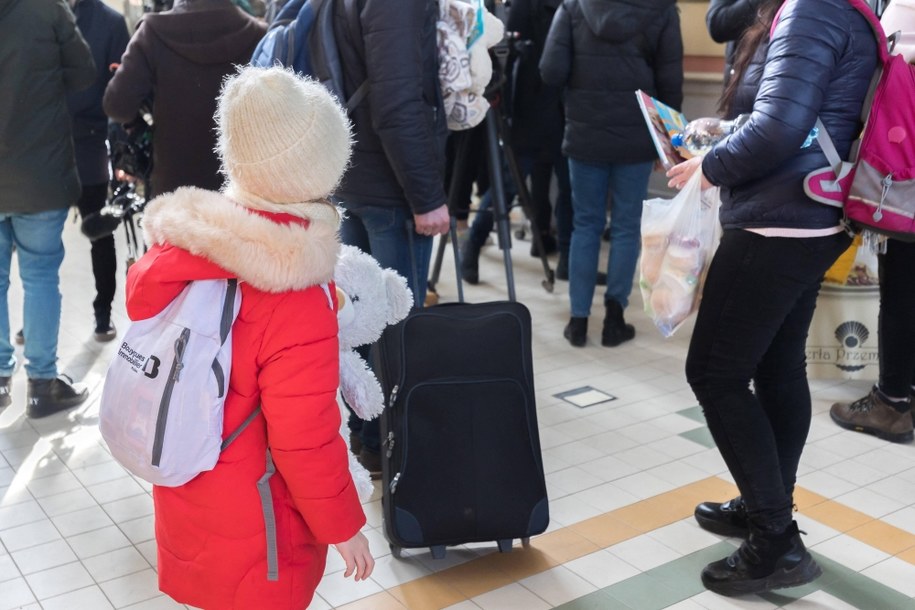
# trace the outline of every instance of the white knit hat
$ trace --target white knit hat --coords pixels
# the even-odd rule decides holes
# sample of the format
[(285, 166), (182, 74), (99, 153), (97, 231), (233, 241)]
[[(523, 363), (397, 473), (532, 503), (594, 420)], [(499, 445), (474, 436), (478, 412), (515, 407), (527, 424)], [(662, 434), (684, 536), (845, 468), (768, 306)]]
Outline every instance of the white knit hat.
[(215, 115), (219, 134), (217, 148), (231, 190), (244, 192), (273, 203), (293, 203), (319, 201), (328, 197), (337, 186), (348, 164), (352, 145), (350, 124), (344, 111), (327, 90), (316, 81), (296, 75), (292, 71), (277, 67), (266, 68), (244, 67), (224, 82)]

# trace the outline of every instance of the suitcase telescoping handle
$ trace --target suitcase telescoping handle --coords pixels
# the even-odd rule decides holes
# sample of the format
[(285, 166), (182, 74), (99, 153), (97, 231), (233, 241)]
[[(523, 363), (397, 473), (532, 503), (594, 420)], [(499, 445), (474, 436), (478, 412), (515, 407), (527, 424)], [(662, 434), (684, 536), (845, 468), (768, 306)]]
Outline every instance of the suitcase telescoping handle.
[[(461, 267), (461, 260), (460, 249), (458, 245), (457, 232), (457, 223), (453, 214), (450, 218), (450, 228), (448, 234), (440, 236), (440, 239), (448, 238), (452, 245), (458, 296), (459, 303), (464, 303), (463, 282)], [(415, 225), (413, 219), (407, 219), (406, 224), (406, 230), (408, 238), (413, 278), (418, 278), (418, 266), (415, 255), (414, 241)], [(424, 299), (414, 299), (414, 305), (419, 308), (424, 308)]]

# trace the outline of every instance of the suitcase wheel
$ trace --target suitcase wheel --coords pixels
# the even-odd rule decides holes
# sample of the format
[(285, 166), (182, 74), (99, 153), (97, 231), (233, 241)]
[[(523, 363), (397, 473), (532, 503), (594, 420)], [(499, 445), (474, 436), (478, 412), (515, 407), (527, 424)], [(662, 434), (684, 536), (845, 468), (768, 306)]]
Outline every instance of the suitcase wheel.
[(431, 554), (433, 559), (444, 559), (446, 554), (446, 547), (443, 545), (438, 545), (430, 547)]
[(521, 538), (522, 547), (526, 549), (531, 547), (530, 546), (530, 537), (523, 537), (525, 538)]
[(511, 552), (512, 548), (512, 539), (501, 539), (497, 541), (498, 548), (501, 553)]
[(400, 547), (393, 544), (389, 544), (390, 549), (393, 556), (397, 559), (403, 559), (403, 549)]

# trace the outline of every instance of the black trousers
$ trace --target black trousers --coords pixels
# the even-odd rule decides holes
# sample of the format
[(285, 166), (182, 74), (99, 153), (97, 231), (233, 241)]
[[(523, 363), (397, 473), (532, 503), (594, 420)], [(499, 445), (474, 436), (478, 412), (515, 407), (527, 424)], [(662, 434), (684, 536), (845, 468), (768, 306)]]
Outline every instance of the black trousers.
[(887, 253), (878, 256), (880, 281), (880, 310), (878, 327), (879, 343), (879, 387), (888, 397), (903, 398), (909, 395), (915, 385), (915, 243), (907, 243), (891, 239), (887, 243)]
[[(110, 235), (91, 242), (91, 263), (95, 281), (96, 295), (93, 304), (97, 327), (104, 327), (110, 322), (112, 303), (114, 298), (116, 286), (116, 257), (114, 236)], [(77, 206), (80, 214), (83, 218), (102, 209), (106, 202), (108, 190), (107, 182), (102, 184), (84, 185)]]
[(710, 267), (688, 353), (686, 366), (687, 378), (705, 414), (709, 429), (744, 499), (751, 520), (764, 531), (781, 531), (792, 523), (792, 498), (799, 461), (809, 430), (811, 418), (811, 398), (806, 374), (805, 343), (823, 274), (852, 241), (845, 233), (815, 238), (789, 238), (765, 237), (743, 230), (726, 230)]

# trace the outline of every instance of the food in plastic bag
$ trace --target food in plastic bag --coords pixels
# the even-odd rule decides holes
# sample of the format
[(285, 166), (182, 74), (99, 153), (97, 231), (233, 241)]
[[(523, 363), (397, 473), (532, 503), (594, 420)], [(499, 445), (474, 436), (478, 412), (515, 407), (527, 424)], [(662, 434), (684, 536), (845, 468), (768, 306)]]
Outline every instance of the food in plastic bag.
[(701, 190), (701, 172), (697, 171), (673, 199), (653, 199), (645, 202), (642, 219), (642, 252), (640, 262), (640, 286), (646, 311), (664, 336), (669, 338), (697, 308), (705, 273), (718, 242), (719, 234), (718, 210), (720, 203), (717, 188)]

